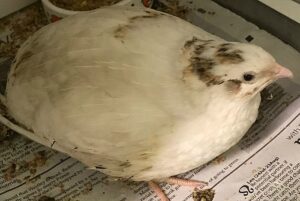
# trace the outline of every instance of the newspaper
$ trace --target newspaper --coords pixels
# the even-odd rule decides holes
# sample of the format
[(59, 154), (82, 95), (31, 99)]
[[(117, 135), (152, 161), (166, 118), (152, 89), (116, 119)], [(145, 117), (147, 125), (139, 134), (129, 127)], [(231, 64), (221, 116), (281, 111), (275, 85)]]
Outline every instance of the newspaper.
[[(257, 121), (241, 141), (231, 149), (204, 166), (178, 176), (209, 182), (207, 186), (215, 191), (213, 201), (269, 201), (300, 200), (300, 162), (298, 153), (300, 149), (300, 98), (298, 99), (300, 90), (299, 86), (288, 84), (279, 85), (274, 83), (262, 93), (262, 103), (259, 116)], [(7, 201), (58, 201), (159, 201), (156, 195), (148, 188), (147, 183), (127, 181), (116, 181), (108, 176), (96, 171), (87, 169), (87, 167), (78, 161), (66, 155), (62, 154), (31, 141), (19, 135), (11, 135), (11, 139), (3, 140), (0, 145), (0, 201)], [(165, 192), (172, 201), (182, 201), (193, 200), (192, 195), (194, 189), (173, 185), (161, 184)]]

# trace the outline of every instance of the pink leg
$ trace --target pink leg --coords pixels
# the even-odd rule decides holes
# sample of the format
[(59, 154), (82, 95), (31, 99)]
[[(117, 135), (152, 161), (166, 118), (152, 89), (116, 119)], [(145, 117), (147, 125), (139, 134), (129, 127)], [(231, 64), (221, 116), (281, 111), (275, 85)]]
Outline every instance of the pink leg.
[[(163, 181), (169, 184), (173, 184), (183, 186), (187, 186), (195, 188), (202, 188), (208, 185), (207, 184), (206, 182), (205, 182), (193, 180), (184, 179), (174, 178), (176, 177), (171, 177)], [(169, 200), (162, 190), (159, 185), (152, 181), (149, 181), (148, 183), (149, 187), (153, 190), (160, 199), (160, 201), (169, 201)]]
[(194, 180), (182, 179), (174, 177), (171, 177), (165, 180), (165, 182), (169, 184), (173, 184), (182, 186), (197, 187), (202, 188), (208, 185), (207, 184), (206, 182)]
[(152, 181), (149, 181), (148, 184), (151, 190), (152, 189), (160, 199), (160, 201), (169, 201), (169, 200), (162, 190), (159, 185)]

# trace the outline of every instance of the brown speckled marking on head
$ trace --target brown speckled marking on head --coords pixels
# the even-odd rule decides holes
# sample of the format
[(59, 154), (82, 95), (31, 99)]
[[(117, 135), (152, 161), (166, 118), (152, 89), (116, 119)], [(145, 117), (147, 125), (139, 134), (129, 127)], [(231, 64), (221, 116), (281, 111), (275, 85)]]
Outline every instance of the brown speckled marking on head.
[(15, 65), (15, 70), (17, 70), (17, 69), (22, 62), (24, 62), (32, 56), (34, 54), (30, 51), (26, 51), (28, 52), (23, 53), (17, 61)]
[(200, 73), (196, 73), (192, 66), (188, 66), (188, 67), (184, 69), (183, 74), (183, 79), (182, 79), (185, 83), (185, 79), (191, 75), (197, 75), (198, 78), (206, 84), (206, 86), (219, 85), (223, 83), (224, 83), (224, 81), (221, 76), (219, 76), (215, 75), (208, 71), (204, 71)]
[(226, 47), (232, 47), (234, 45), (231, 43), (224, 43), (220, 45), (221, 48)]
[(226, 47), (222, 47), (218, 49), (217, 52), (218, 53), (225, 52), (229, 50), (230, 49)]
[(220, 85), (224, 83), (224, 79), (223, 81), (221, 76), (214, 76), (214, 79), (209, 83), (207, 84), (214, 85)]
[(204, 83), (208, 86), (216, 85), (220, 85), (225, 82), (223, 81), (221, 76), (217, 76), (209, 72), (206, 73), (199, 76), (201, 81), (206, 82)]
[(220, 53), (220, 52), (216, 54), (217, 58), (221, 64), (238, 64), (244, 61), (243, 57), (241, 55), (242, 51), (239, 50), (235, 50), (231, 52), (224, 52)]
[(212, 74), (210, 71), (213, 67), (215, 65), (216, 65), (215, 61), (212, 59), (197, 57), (193, 57), (190, 59), (191, 65), (191, 69), (193, 73), (197, 74), (200, 80), (204, 82), (207, 86), (215, 85), (219, 85), (223, 83), (224, 82), (221, 78), (221, 76), (217, 76)]
[(185, 48), (190, 48), (197, 40), (196, 36), (195, 38), (194, 36), (193, 38), (185, 42), (184, 47)]
[(228, 90), (229, 91), (234, 93), (238, 93), (240, 91), (241, 87), (242, 81), (241, 81), (237, 79), (231, 79), (226, 82), (226, 86)]
[(214, 67), (222, 62), (225, 63), (227, 58), (231, 58), (231, 63), (236, 63), (237, 59), (233, 60), (231, 57), (239, 57), (235, 55), (240, 53), (239, 50), (230, 50), (233, 45), (229, 43), (226, 43), (219, 45), (219, 49), (216, 52), (217, 57), (211, 56), (213, 57), (202, 56), (202, 53), (209, 49), (216, 47), (212, 40), (204, 40), (194, 37), (193, 38), (185, 42), (183, 50), (183, 54), (187, 56), (190, 64), (183, 72), (184, 82), (186, 77), (193, 74), (198, 76), (198, 78), (208, 86), (217, 85), (223, 84), (225, 82), (222, 75), (216, 75), (212, 72)]
[(218, 50), (216, 52), (216, 57), (219, 63), (220, 62), (222, 64), (236, 64), (240, 63), (244, 61), (244, 59), (241, 54), (244, 53), (240, 50), (236, 49), (234, 49), (233, 44), (227, 43), (225, 43), (220, 45)]
[(203, 40), (198, 38), (194, 36), (193, 38), (185, 42), (184, 47), (185, 49), (186, 47), (186, 49), (191, 47), (192, 46), (197, 43), (201, 43), (196, 45), (200, 45), (205, 46), (209, 44), (214, 40)]
[(214, 60), (213, 59), (197, 57), (191, 57), (190, 61), (193, 68), (196, 72), (200, 72), (201, 73), (207, 70), (209, 70), (213, 68), (216, 64)]
[(201, 54), (205, 51), (206, 47), (205, 45), (195, 45), (194, 49), (194, 53), (197, 55), (200, 55)]

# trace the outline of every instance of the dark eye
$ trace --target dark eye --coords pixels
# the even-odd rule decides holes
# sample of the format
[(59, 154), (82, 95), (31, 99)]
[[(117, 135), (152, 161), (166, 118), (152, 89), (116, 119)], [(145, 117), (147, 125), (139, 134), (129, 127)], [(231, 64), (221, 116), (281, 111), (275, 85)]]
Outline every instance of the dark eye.
[(256, 76), (250, 73), (245, 73), (243, 76), (244, 80), (248, 82), (248, 81), (252, 81), (255, 77)]

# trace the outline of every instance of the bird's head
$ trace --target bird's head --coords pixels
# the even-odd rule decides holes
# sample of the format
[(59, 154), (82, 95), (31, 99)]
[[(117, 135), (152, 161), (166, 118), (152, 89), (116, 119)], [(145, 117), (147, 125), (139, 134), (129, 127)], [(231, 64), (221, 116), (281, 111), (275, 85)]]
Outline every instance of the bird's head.
[(292, 77), (292, 72), (288, 69), (278, 64), (271, 55), (260, 47), (251, 44), (239, 43), (234, 42), (230, 43), (218, 42), (210, 40), (206, 41), (194, 38), (185, 44), (185, 50), (188, 50), (189, 65), (184, 72), (184, 77), (188, 77), (193, 74), (194, 79), (192, 79), (195, 84), (196, 78), (203, 84), (203, 83), (208, 87), (216, 87), (221, 89), (231, 96), (240, 97), (252, 97), (258, 93), (268, 85), (278, 79), (286, 77)]

